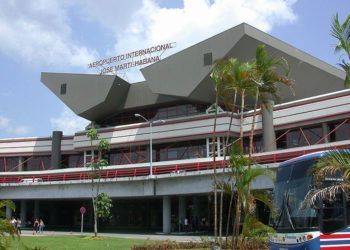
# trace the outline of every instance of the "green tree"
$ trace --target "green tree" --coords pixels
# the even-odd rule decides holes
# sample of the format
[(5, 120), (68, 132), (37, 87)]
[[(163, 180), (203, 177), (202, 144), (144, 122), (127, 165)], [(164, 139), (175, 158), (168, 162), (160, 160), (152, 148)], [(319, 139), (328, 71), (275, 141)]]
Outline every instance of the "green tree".
[[(216, 156), (217, 152), (216, 141), (217, 139), (216, 134), (218, 107), (219, 101), (219, 97), (224, 93), (223, 89), (225, 85), (224, 84), (227, 80), (227, 73), (230, 68), (230, 66), (227, 60), (218, 60), (215, 64), (212, 71), (210, 75), (211, 78), (214, 82), (215, 95), (214, 112), (214, 121), (212, 141), (213, 164), (214, 172), (214, 234), (215, 242), (217, 242), (217, 232), (218, 234), (217, 225), (218, 225), (217, 220), (218, 217), (217, 212), (217, 193), (218, 185), (216, 165)], [(221, 233), (220, 235), (221, 238)], [(221, 232), (221, 228), (220, 231)]]
[(14, 211), (15, 211), (15, 205), (12, 201), (8, 200), (1, 200), (0, 203), (0, 250), (5, 250), (9, 249), (11, 241), (11, 237), (12, 238), (17, 234), (15, 228), (11, 225), (9, 221), (6, 217), (5, 212), (4, 213), (6, 206)]
[[(233, 57), (229, 59), (224, 59), (216, 61), (210, 76), (214, 81), (216, 94), (213, 139), (214, 143), (216, 140), (216, 126), (217, 108), (220, 101), (224, 102), (226, 106), (231, 107), (232, 112), (231, 117), (229, 131), (232, 123), (233, 113), (236, 105), (237, 95), (238, 93), (241, 97), (240, 141), (243, 145), (243, 128), (244, 116), (243, 116), (245, 101), (245, 93), (249, 92), (253, 83), (249, 77), (253, 68), (252, 64), (248, 63), (243, 63)], [(215, 160), (216, 158), (216, 148), (213, 142), (213, 146), (214, 176), (214, 234), (216, 240), (217, 232), (217, 191), (218, 185)], [(220, 193), (220, 209), (219, 232), (219, 237), (222, 238), (222, 218), (223, 196), (223, 192)], [(224, 147), (228, 146), (229, 137), (229, 133), (227, 133)], [(223, 151), (224, 155), (224, 162), (226, 159), (226, 147)], [(232, 95), (234, 95), (233, 102), (232, 101)]]
[(350, 88), (350, 15), (348, 15), (344, 22), (340, 24), (339, 18), (337, 13), (332, 20), (331, 31), (331, 35), (338, 40), (338, 44), (335, 47), (335, 53), (341, 52), (345, 53), (344, 57), (347, 57), (347, 61), (343, 58), (339, 64), (338, 65), (345, 71), (346, 75), (344, 82), (344, 88)]
[[(247, 167), (252, 164), (251, 160), (244, 155), (240, 144), (235, 143), (232, 148), (230, 159), (230, 163), (232, 178), (234, 182), (233, 188), (236, 194), (236, 203), (235, 216), (233, 230), (233, 248), (236, 249), (239, 247), (239, 243), (243, 244), (246, 237), (249, 237), (249, 232), (254, 228), (262, 228), (262, 224), (258, 223), (255, 215), (256, 201), (260, 201), (271, 207), (271, 200), (267, 192), (263, 191), (251, 191), (251, 185), (259, 176), (269, 176), (273, 179), (273, 172), (265, 168), (257, 166), (253, 168)], [(240, 235), (240, 225), (242, 214), (244, 214), (242, 233), (240, 242), (237, 237)]]
[[(251, 156), (253, 148), (253, 140), (257, 107), (258, 103), (260, 104), (262, 119), (264, 151), (276, 150), (275, 134), (273, 126), (273, 111), (274, 99), (279, 99), (278, 90), (278, 85), (281, 84), (287, 86), (292, 87), (293, 81), (288, 77), (289, 73), (289, 63), (282, 57), (275, 58), (273, 57), (269, 57), (265, 47), (265, 45), (258, 45), (256, 51), (256, 56), (254, 62), (254, 73), (252, 78), (255, 83), (255, 91), (252, 91), (255, 95), (254, 111), (249, 143), (249, 155)], [(272, 138), (265, 138), (268, 136)]]
[[(103, 158), (105, 153), (109, 151), (110, 146), (107, 140), (103, 139), (99, 140), (99, 136), (97, 130), (94, 128), (90, 128), (85, 135), (90, 139), (91, 157), (90, 162), (86, 166), (90, 169), (91, 183), (91, 194), (94, 216), (94, 236), (97, 237), (98, 235), (98, 218), (104, 218), (110, 216), (110, 210), (112, 207), (112, 200), (104, 193), (100, 193), (101, 174), (104, 167), (108, 166), (108, 161)], [(97, 146), (98, 155), (96, 160), (93, 154), (94, 150), (93, 146), (95, 141), (98, 141)]]

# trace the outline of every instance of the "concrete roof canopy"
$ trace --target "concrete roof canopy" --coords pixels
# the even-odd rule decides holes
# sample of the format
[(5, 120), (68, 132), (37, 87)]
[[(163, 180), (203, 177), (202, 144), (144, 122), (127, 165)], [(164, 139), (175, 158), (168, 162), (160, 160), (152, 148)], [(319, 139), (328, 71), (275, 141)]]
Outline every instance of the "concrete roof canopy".
[[(289, 45), (247, 24), (243, 23), (239, 25), (172, 55), (156, 63), (140, 69), (147, 81), (131, 84), (116, 76), (108, 75), (74, 74), (56, 73), (42, 73), (41, 81), (70, 108), (78, 115), (92, 121), (98, 120), (111, 115), (116, 114), (128, 109), (136, 109), (141, 107), (184, 100), (208, 103), (213, 103), (215, 94), (212, 81), (209, 76), (213, 65), (204, 63), (205, 54), (211, 54), (212, 63), (218, 59), (226, 57), (234, 57), (246, 62), (254, 58), (257, 45), (264, 43), (270, 56), (283, 57), (288, 61), (291, 69), (290, 76), (295, 82), (295, 97), (287, 87), (281, 87), (280, 92), (285, 102), (327, 93), (343, 89), (343, 80), (345, 76), (345, 72)], [(67, 83), (67, 91), (65, 95), (60, 94), (61, 83)]]

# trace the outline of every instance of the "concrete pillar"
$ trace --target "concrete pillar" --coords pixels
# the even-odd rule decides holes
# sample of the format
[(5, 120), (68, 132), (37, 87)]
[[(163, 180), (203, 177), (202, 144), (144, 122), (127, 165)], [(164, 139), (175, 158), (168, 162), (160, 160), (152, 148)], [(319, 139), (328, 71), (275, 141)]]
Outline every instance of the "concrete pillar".
[(163, 199), (163, 233), (165, 234), (169, 234), (171, 230), (171, 198), (168, 196), (164, 196)]
[(23, 167), (24, 157), (23, 156), (19, 156), (18, 167), (18, 171), (23, 171)]
[(27, 202), (25, 200), (21, 200), (20, 203), (20, 219), (22, 223), (22, 227), (23, 226), (26, 224), (27, 220)]
[(199, 223), (201, 218), (200, 217), (200, 202), (199, 197), (193, 197), (193, 216), (192, 221), (193, 229), (194, 231), (198, 231), (199, 227)]
[[(178, 213), (179, 219), (179, 231), (182, 231), (183, 229), (182, 227), (181, 229), (181, 224), (185, 223), (184, 222), (184, 218), (185, 219), (187, 215), (186, 214), (186, 198), (182, 196), (179, 197), (178, 209), (179, 215)], [(182, 226), (183, 228), (183, 225)]]
[(56, 224), (56, 207), (54, 202), (51, 202), (50, 205), (50, 211), (48, 220), (48, 224), (51, 225), (51, 226)]
[(40, 210), (39, 206), (40, 204), (39, 200), (35, 200), (34, 203), (34, 219), (39, 219), (40, 214)]
[(61, 167), (61, 145), (62, 135), (62, 131), (53, 131), (52, 136), (52, 141), (51, 160), (51, 167), (55, 169), (60, 169)]
[(12, 209), (6, 206), (6, 210), (5, 214), (6, 212), (6, 217), (7, 219), (11, 219), (13, 215), (12, 212), (13, 212)]
[(263, 144), (264, 150), (265, 152), (277, 150), (276, 141), (276, 139), (273, 121), (273, 112), (274, 102), (271, 98), (267, 97), (265, 97), (266, 102), (262, 105), (262, 110), (261, 108), (262, 115), (262, 119), (263, 139)]
[(322, 137), (326, 137), (324, 139), (324, 143), (328, 143), (329, 141), (328, 136), (326, 136), (329, 132), (328, 126), (327, 123), (322, 123)]
[(193, 218), (198, 217), (199, 219), (199, 203), (200, 205), (199, 197), (193, 197)]

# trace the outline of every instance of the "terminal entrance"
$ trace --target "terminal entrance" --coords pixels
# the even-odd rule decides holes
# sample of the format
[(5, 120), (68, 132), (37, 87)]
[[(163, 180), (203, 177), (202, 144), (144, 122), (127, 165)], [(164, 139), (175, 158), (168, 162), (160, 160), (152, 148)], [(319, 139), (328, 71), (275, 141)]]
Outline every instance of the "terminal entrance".
[[(134, 198), (125, 198), (113, 199), (113, 207), (111, 213), (111, 218), (105, 219), (100, 219), (98, 228), (100, 232), (164, 232), (164, 226), (167, 228), (167, 232), (176, 233), (213, 232), (214, 216), (214, 208), (213, 195), (190, 195), (188, 196), (167, 196), (168, 205), (164, 204), (164, 197)], [(23, 228), (32, 229), (34, 219), (43, 219), (47, 230), (80, 231), (81, 219), (80, 209), (83, 205), (86, 210), (84, 217), (84, 232), (93, 232), (93, 212), (91, 203), (91, 199), (54, 199), (52, 200), (27, 200), (15, 201), (16, 206), (16, 210), (11, 216), (21, 219)], [(223, 218), (223, 228), (226, 229), (228, 205), (230, 196), (224, 195)], [(260, 218), (265, 218), (267, 223), (268, 213), (265, 207), (257, 203), (257, 212)], [(229, 221), (230, 225), (234, 218)], [(230, 230), (233, 228), (229, 225)], [(165, 221), (168, 225), (164, 225)]]

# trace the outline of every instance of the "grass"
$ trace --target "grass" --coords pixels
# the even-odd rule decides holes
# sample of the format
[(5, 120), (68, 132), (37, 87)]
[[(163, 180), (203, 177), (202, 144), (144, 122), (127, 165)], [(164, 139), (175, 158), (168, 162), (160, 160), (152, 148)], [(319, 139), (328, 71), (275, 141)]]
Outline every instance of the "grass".
[(10, 250), (20, 250), (24, 249), (23, 244), (27, 246), (32, 248), (37, 247), (41, 247), (40, 250), (81, 250), (91, 250), (102, 249), (125, 250), (130, 249), (133, 245), (145, 243), (148, 240), (133, 239), (129, 239), (109, 237), (100, 237), (96, 239), (91, 237), (83, 236), (38, 236), (34, 237), (30, 236), (22, 236), (20, 240), (14, 239), (11, 244)]

